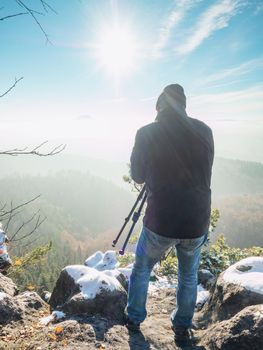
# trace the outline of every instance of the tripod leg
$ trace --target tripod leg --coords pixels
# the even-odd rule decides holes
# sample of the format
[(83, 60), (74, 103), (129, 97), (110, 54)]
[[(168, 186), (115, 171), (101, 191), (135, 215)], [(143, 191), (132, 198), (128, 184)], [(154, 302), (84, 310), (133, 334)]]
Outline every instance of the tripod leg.
[(125, 219), (125, 221), (118, 234), (114, 241), (112, 243), (112, 247), (115, 247), (122, 233), (130, 219), (139, 202), (142, 198), (146, 188), (145, 185), (144, 185), (136, 200), (136, 201), (131, 210), (129, 214)]
[(119, 252), (120, 255), (124, 255), (126, 247), (128, 243), (135, 226), (139, 218), (144, 205), (147, 197), (147, 195), (145, 194), (139, 208), (137, 212), (134, 213), (133, 218), (133, 222), (128, 234), (122, 247), (120, 251)]

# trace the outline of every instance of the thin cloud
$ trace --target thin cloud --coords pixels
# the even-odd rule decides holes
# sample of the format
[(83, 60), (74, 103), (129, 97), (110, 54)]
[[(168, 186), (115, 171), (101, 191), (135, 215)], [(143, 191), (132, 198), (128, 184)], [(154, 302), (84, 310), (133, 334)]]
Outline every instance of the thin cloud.
[(200, 17), (195, 28), (190, 37), (185, 43), (178, 47), (175, 51), (180, 54), (184, 55), (190, 53), (203, 43), (203, 41), (212, 35), (215, 31), (219, 30), (228, 26), (231, 19), (233, 17), (239, 12), (240, 7), (246, 3), (242, 0), (223, 0), (209, 7)]
[(259, 5), (258, 3), (254, 12), (255, 16), (256, 15), (263, 11), (263, 3), (259, 3)]
[(177, 4), (175, 9), (171, 12), (166, 20), (164, 25), (161, 27), (157, 41), (153, 48), (152, 54), (153, 58), (160, 58), (163, 54), (163, 50), (168, 42), (170, 38), (172, 30), (182, 21), (186, 14), (196, 3), (200, 1), (201, 0), (180, 0), (182, 1), (177, 1)]
[(237, 66), (230, 68), (225, 69), (220, 71), (220, 72), (213, 74), (204, 79), (203, 82), (206, 83), (204, 84), (218, 81), (223, 80), (227, 78), (239, 77), (243, 75), (245, 75), (255, 70), (263, 67), (263, 57), (258, 57), (260, 58), (253, 59), (245, 62)]
[(258, 84), (244, 89), (228, 91), (229, 92), (203, 94), (189, 97), (189, 115), (193, 115), (199, 116), (205, 119), (239, 119), (237, 120), (246, 119), (253, 120), (251, 119), (263, 120), (262, 116), (263, 102), (263, 84)]

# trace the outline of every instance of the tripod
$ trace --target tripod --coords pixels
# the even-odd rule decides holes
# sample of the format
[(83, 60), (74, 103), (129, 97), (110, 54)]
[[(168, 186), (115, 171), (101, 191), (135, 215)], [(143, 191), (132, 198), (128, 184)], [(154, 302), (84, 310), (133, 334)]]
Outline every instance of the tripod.
[[(120, 255), (124, 255), (125, 250), (131, 235), (136, 224), (139, 218), (144, 205), (147, 197), (145, 184), (144, 185), (136, 200), (136, 201), (131, 210), (128, 216), (125, 218), (124, 223), (119, 232), (116, 238), (112, 243), (112, 247), (115, 247), (122, 233), (125, 228), (131, 217), (133, 222), (131, 226), (127, 236), (119, 253)], [(141, 201), (140, 205), (137, 211), (135, 211), (135, 210), (137, 206), (140, 201)]]

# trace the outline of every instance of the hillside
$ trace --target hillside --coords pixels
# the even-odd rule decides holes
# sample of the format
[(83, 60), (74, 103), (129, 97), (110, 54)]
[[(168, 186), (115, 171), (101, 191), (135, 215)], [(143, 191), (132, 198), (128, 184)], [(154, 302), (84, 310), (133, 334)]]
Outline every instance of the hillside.
[[(54, 157), (40, 158), (23, 156), (17, 157), (2, 157), (1, 162), (1, 171), (0, 178), (4, 178), (14, 174), (23, 175), (39, 175), (47, 176), (62, 171), (69, 171), (87, 172), (95, 176), (98, 176), (112, 182), (118, 186), (123, 186), (122, 176), (128, 173), (128, 168), (126, 162), (112, 162), (104, 160), (91, 158), (78, 155), (60, 154)], [(254, 162), (235, 160), (216, 157), (213, 168), (212, 186), (214, 197), (237, 194), (245, 194), (263, 192), (263, 164)]]
[(263, 193), (263, 164), (259, 163), (244, 161), (220, 158), (216, 158), (214, 164), (213, 168), (212, 185), (213, 197), (215, 198), (227, 196), (249, 194), (254, 194)]
[[(48, 257), (48, 261), (33, 271), (29, 271), (22, 284), (32, 282), (36, 285), (44, 285), (47, 290), (53, 285), (59, 270), (62, 266), (72, 263), (82, 263), (84, 258), (96, 250), (104, 250), (109, 248), (124, 219), (129, 211), (134, 201), (134, 195), (120, 177), (124, 174), (118, 164), (99, 161), (90, 162), (84, 157), (64, 156), (39, 159), (27, 158), (27, 163), (23, 163), (20, 158), (11, 159), (4, 157), (2, 165), (4, 170), (1, 174), (0, 190), (1, 194), (1, 203), (13, 201), (13, 205), (24, 202), (40, 194), (40, 198), (25, 208), (10, 224), (9, 229), (10, 235), (37, 210), (41, 209), (41, 215), (48, 217), (38, 230), (37, 234), (20, 243), (18, 242), (12, 246), (11, 255), (21, 256), (36, 246), (52, 241), (53, 247)], [(219, 208), (221, 216), (213, 241), (219, 233), (225, 233), (229, 245), (243, 247), (254, 245), (263, 246), (262, 228), (263, 224), (263, 164), (217, 158), (215, 162), (213, 173), (213, 207)], [(59, 168), (80, 168), (83, 164), (82, 170), (63, 170), (55, 172)], [(83, 170), (89, 168), (100, 176)], [(11, 163), (18, 165), (13, 169), (9, 167)], [(33, 223), (29, 223), (27, 230), (32, 229)], [(9, 175), (3, 176), (6, 171)]]
[[(73, 171), (69, 171), (45, 176), (32, 176), (28, 175), (20, 176), (10, 176), (2, 179), (0, 183), (1, 199), (1, 204), (13, 202), (13, 207), (41, 194), (40, 198), (26, 207), (10, 222), (8, 232), (10, 238), (22, 223), (28, 221), (36, 211), (40, 210), (41, 216), (48, 218), (33, 235), (23, 240), (11, 244), (11, 255), (20, 256), (30, 251), (36, 246), (45, 244), (49, 241), (53, 242), (53, 247), (46, 261), (36, 268), (32, 268), (22, 276), (20, 281), (22, 285), (32, 283), (37, 286), (41, 285), (48, 290), (52, 287), (59, 270), (68, 263), (81, 263), (86, 256), (99, 249), (109, 249), (111, 243), (133, 202), (133, 195), (110, 182), (90, 174)], [(34, 222), (30, 222), (19, 232), (19, 238), (34, 228)]]

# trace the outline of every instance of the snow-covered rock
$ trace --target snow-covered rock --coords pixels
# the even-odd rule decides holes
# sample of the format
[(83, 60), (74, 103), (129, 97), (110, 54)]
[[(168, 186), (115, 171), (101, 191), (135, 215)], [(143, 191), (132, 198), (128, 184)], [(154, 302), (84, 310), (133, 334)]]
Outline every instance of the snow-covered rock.
[(127, 294), (119, 279), (119, 272), (109, 270), (105, 271), (99, 271), (94, 268), (82, 265), (71, 265), (63, 269), (50, 298), (49, 304), (55, 309), (59, 308), (65, 312), (72, 314), (87, 313), (90, 315), (100, 314), (104, 316), (110, 316), (114, 319), (119, 319), (124, 317), (124, 309), (126, 305)]
[(75, 265), (66, 267), (66, 270), (79, 286), (80, 287), (80, 291), (85, 299), (92, 299), (96, 297), (101, 291), (105, 290), (110, 291), (121, 290), (122, 287), (119, 281), (114, 277), (99, 271), (93, 268), (86, 267), (82, 266), (76, 266)]
[(86, 266), (95, 268), (96, 265), (100, 263), (103, 259), (104, 255), (101, 251), (98, 251), (96, 252), (85, 260), (84, 265)]
[(117, 255), (115, 251), (111, 250), (110, 250), (103, 253), (100, 251), (98, 251), (92, 255), (85, 261), (84, 265), (90, 267), (95, 268), (95, 269), (100, 271), (107, 270), (115, 269), (118, 265)]
[(0, 271), (5, 271), (11, 266), (12, 262), (10, 258), (8, 253), (6, 244), (8, 241), (8, 239), (2, 227), (2, 223), (0, 223)]
[(224, 281), (228, 283), (238, 284), (248, 290), (258, 293), (263, 294), (263, 257), (248, 257), (238, 262), (231, 266), (224, 272), (223, 277)]
[(236, 314), (244, 308), (249, 306), (263, 303), (263, 257), (251, 257), (242, 260), (232, 265), (228, 269), (221, 273), (217, 281), (212, 294), (204, 310), (208, 317), (211, 317), (211, 321), (220, 320), (224, 320), (228, 319)]

